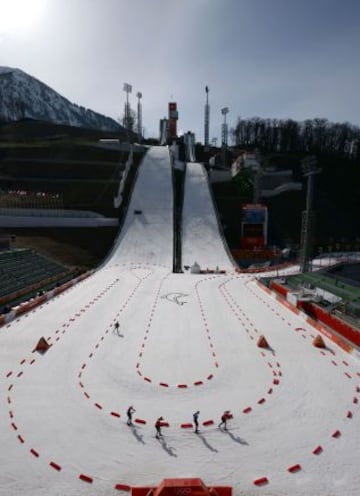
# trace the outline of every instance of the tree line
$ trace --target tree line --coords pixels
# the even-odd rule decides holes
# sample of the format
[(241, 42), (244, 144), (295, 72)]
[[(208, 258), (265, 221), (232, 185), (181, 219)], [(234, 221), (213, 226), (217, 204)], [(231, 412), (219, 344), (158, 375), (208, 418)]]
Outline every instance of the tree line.
[(243, 119), (239, 117), (235, 128), (231, 130), (234, 145), (244, 147), (257, 147), (262, 150), (280, 152), (323, 153), (339, 153), (354, 158), (360, 158), (360, 128), (347, 122), (343, 123), (333, 123), (324, 118), (308, 119), (302, 122), (298, 122), (291, 119), (275, 119), (255, 117)]

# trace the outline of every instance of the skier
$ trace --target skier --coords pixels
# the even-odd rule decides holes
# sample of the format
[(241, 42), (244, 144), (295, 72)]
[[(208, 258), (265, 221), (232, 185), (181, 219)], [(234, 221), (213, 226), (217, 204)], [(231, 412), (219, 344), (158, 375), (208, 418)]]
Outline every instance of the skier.
[(156, 434), (156, 438), (158, 439), (162, 438), (161, 427), (161, 422), (163, 421), (163, 417), (162, 416), (157, 419), (155, 424)]
[(200, 412), (198, 411), (196, 411), (193, 415), (193, 419), (195, 426), (195, 430), (194, 432), (198, 434), (199, 432), (198, 428), (199, 426), (199, 420), (198, 422)]
[(135, 411), (136, 410), (132, 407), (134, 406), (130, 406), (127, 410), (127, 425), (131, 426), (132, 424), (132, 415)]
[(118, 336), (119, 334), (119, 323), (117, 320), (114, 325), (114, 334), (115, 332)]
[(223, 424), (225, 432), (227, 429), (227, 420), (231, 418), (232, 416), (229, 410), (226, 410), (221, 417), (221, 421), (219, 425), (218, 426), (220, 430), (221, 428), (221, 427)]

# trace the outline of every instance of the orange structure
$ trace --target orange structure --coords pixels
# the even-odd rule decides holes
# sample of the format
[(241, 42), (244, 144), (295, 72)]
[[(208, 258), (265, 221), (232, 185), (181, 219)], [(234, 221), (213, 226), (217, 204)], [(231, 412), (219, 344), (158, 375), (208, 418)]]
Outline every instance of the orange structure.
[(176, 138), (177, 136), (177, 122), (178, 118), (177, 103), (175, 102), (169, 102), (168, 105), (168, 134), (170, 138)]
[(324, 341), (322, 337), (318, 334), (314, 339), (312, 345), (319, 348), (326, 348), (325, 342)]
[(261, 335), (258, 340), (257, 345), (258, 347), (265, 348), (269, 348), (269, 345), (266, 339), (263, 335)]
[(219, 486), (207, 487), (200, 478), (179, 478), (175, 479), (165, 479), (156, 487), (132, 487), (131, 492), (132, 496), (232, 496), (232, 487), (228, 486)]
[(41, 337), (38, 342), (36, 346), (34, 351), (37, 351), (41, 353), (45, 353), (51, 345), (48, 343), (44, 337)]

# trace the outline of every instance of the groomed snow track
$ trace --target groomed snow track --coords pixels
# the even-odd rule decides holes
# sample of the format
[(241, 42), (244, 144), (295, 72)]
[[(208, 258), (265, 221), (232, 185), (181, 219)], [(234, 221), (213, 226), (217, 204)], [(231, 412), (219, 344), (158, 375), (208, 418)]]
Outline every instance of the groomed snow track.
[[(360, 442), (360, 365), (355, 356), (349, 355), (325, 338), (326, 349), (315, 348), (312, 343), (317, 333), (301, 316), (295, 314), (262, 289), (253, 276), (236, 274), (228, 258), (216, 225), (215, 212), (209, 208), (206, 180), (196, 168), (189, 176), (185, 188), (183, 257), (190, 265), (195, 259), (203, 267), (225, 269), (224, 274), (172, 274), (172, 187), (168, 149), (161, 147), (149, 149), (141, 166), (122, 232), (106, 262), (89, 277), (33, 310), (0, 328), (0, 381), (2, 406), (0, 410), (0, 496), (82, 496), (115, 495), (136, 486), (155, 486), (165, 477), (200, 477), (207, 486), (233, 486), (233, 495), (322, 496), (356, 496), (359, 490), (358, 449)], [(233, 412), (228, 431), (220, 431), (217, 426), (224, 409)], [(155, 439), (154, 421), (160, 416), (164, 416), (163, 441)], [(192, 433), (192, 413), (200, 409), (200, 435)], [(43, 354), (33, 351), (41, 336), (52, 346)], [(133, 427), (126, 426), (126, 409), (134, 405)], [(256, 345), (263, 334), (270, 348), (261, 348)], [(113, 332), (116, 320), (120, 323), (119, 332)]]

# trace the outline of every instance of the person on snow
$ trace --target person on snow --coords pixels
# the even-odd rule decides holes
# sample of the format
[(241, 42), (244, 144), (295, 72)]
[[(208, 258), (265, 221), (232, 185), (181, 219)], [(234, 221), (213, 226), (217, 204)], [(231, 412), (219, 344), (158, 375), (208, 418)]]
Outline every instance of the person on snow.
[(199, 426), (199, 416), (200, 412), (198, 411), (196, 411), (193, 415), (193, 419), (195, 426), (195, 430), (194, 432), (198, 434), (199, 432), (198, 428)]
[(155, 424), (156, 434), (156, 438), (159, 439), (162, 437), (161, 428), (161, 422), (163, 421), (163, 417), (162, 416), (157, 419)]
[(226, 410), (221, 417), (221, 421), (219, 425), (217, 426), (221, 429), (222, 426), (224, 426), (224, 429), (226, 432), (227, 428), (227, 420), (231, 418), (232, 416), (229, 410)]
[(132, 424), (132, 415), (135, 411), (136, 410), (132, 407), (134, 406), (130, 406), (127, 410), (127, 425), (131, 426)]
[(118, 336), (119, 334), (119, 323), (117, 320), (114, 325), (114, 334), (115, 332)]

